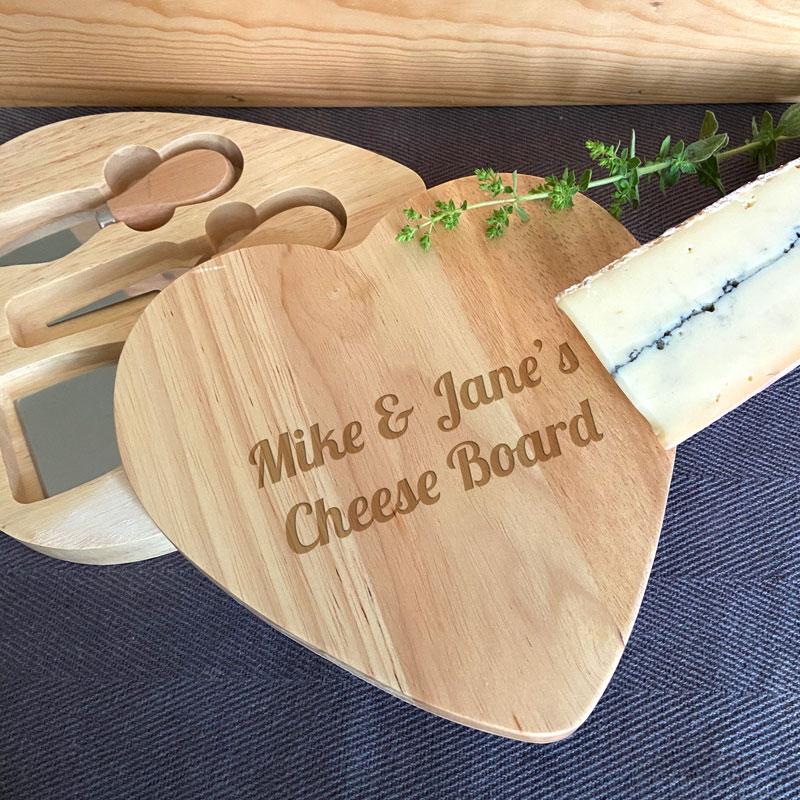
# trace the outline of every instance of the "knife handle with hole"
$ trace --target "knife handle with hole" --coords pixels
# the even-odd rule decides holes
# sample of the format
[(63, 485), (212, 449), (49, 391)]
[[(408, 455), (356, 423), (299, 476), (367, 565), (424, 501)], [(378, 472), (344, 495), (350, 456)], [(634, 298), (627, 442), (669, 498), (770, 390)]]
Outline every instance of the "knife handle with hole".
[(235, 176), (235, 168), (223, 154), (211, 149), (199, 149), (178, 154), (164, 161), (120, 194), (110, 199), (96, 211), (99, 217), (101, 210), (110, 216), (110, 221), (121, 222), (136, 230), (148, 230), (158, 227), (169, 220), (177, 207), (201, 202), (215, 198), (232, 186)]

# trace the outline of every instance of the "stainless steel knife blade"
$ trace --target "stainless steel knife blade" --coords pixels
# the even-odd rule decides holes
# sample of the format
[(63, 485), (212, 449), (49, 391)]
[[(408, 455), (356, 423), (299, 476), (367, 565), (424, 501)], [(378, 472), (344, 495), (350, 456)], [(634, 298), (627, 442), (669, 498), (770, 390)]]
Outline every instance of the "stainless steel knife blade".
[(70, 215), (48, 223), (17, 239), (4, 248), (0, 249), (0, 267), (18, 265), (36, 264), (53, 261), (66, 255), (84, 243), (96, 233), (116, 221), (108, 206), (104, 204), (97, 208)]
[(46, 323), (47, 327), (52, 327), (67, 321), (81, 317), (85, 315), (99, 310), (125, 301), (134, 297), (125, 288), (114, 292), (51, 320)]

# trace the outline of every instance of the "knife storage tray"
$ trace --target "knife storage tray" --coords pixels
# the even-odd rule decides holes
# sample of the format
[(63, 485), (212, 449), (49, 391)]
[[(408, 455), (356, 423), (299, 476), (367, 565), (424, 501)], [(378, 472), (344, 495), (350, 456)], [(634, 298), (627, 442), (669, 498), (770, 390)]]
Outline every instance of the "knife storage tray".
[(0, 248), (41, 223), (96, 206), (128, 186), (161, 159), (186, 149), (209, 147), (225, 154), (238, 170), (235, 184), (217, 199), (177, 209), (170, 222), (154, 230), (139, 233), (119, 223), (101, 231), (76, 250), (53, 263), (0, 267), (0, 530), (40, 552), (69, 561), (98, 564), (130, 562), (168, 553), (174, 548), (142, 509), (120, 466), (84, 484), (47, 498), (44, 494), (15, 404), (18, 399), (116, 360), (136, 319), (152, 294), (49, 328), (49, 319), (162, 270), (182, 266), (225, 247), (228, 234), (257, 226), (257, 243), (284, 242), (343, 248), (358, 244), (385, 213), (425, 187), (419, 176), (408, 168), (361, 148), (313, 135), (229, 119), (158, 112), (122, 112), (71, 119), (37, 129), (0, 146)]

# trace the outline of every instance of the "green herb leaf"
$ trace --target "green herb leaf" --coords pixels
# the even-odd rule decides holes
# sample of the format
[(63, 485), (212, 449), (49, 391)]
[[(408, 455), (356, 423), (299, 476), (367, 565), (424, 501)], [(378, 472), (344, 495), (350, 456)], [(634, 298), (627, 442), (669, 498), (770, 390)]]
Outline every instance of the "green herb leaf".
[(509, 215), (514, 206), (504, 206), (496, 208), (491, 215), (486, 221), (486, 235), (488, 239), (495, 239), (500, 237), (505, 233), (505, 229), (509, 226)]
[[(695, 166), (695, 170), (700, 184), (714, 188), (723, 196), (725, 191), (720, 175), (719, 160), (716, 154), (723, 148), (727, 146), (729, 139), (726, 134), (716, 134), (719, 126), (715, 115), (712, 111), (707, 110), (700, 128), (699, 139), (694, 145), (690, 145), (687, 149), (687, 157)], [(709, 154), (708, 151), (719, 141), (718, 136), (724, 136), (725, 140), (716, 147)], [(706, 154), (705, 158), (699, 157)], [(694, 152), (688, 152), (694, 148)]]
[(718, 121), (713, 111), (706, 110), (699, 134), (699, 139), (705, 139), (712, 136), (717, 133), (718, 127)]
[(504, 183), (501, 176), (491, 168), (475, 169), (475, 175), (477, 176), (480, 188), (489, 193), (493, 198), (505, 191)]
[(426, 233), (419, 239), (419, 244), (423, 251), (428, 252), (431, 247), (431, 238), (430, 233)]
[[(590, 156), (602, 167), (607, 169), (610, 177), (615, 179), (614, 183), (613, 200), (609, 212), (618, 219), (624, 207), (629, 206), (633, 208), (637, 207), (639, 202), (639, 168), (643, 162), (635, 155), (635, 131), (631, 132), (631, 144), (629, 148), (623, 147), (619, 143), (615, 145), (609, 145), (592, 139), (586, 143)], [(669, 142), (665, 140), (662, 144), (662, 149), (669, 148)]]
[(407, 225), (400, 229), (395, 239), (400, 242), (409, 242), (414, 238), (416, 230), (414, 227)]
[(548, 177), (539, 189), (543, 191), (547, 192), (551, 208), (555, 210), (561, 210), (567, 208), (572, 207), (574, 195), (577, 194), (580, 189), (574, 172), (565, 168), (560, 178), (552, 175)]
[(774, 135), (774, 126), (772, 114), (767, 110), (765, 110), (762, 115), (761, 130), (762, 134), (771, 139)]
[(462, 212), (461, 208), (457, 207), (454, 200), (451, 199), (447, 201), (436, 201), (435, 204), (436, 211), (429, 217), (434, 224), (440, 223), (446, 230), (452, 230), (457, 226)]
[(722, 133), (703, 138), (689, 145), (685, 151), (685, 158), (689, 163), (696, 164), (707, 160), (717, 152), (728, 144), (729, 140), (728, 134)]
[(517, 215), (522, 222), (525, 223), (529, 222), (530, 218), (529, 214), (520, 206), (516, 205), (514, 208), (514, 210)]
[(776, 135), (772, 114), (768, 111), (764, 111), (762, 116), (760, 125), (754, 116), (751, 121), (753, 136), (749, 143), (756, 144), (753, 155), (760, 171), (764, 172), (775, 163), (777, 156), (777, 144)]
[(719, 167), (719, 162), (716, 157), (712, 157), (696, 165), (696, 173), (700, 184), (715, 188), (721, 195), (725, 195), (725, 189), (721, 179)]
[(776, 130), (776, 134), (781, 137), (792, 138), (800, 137), (800, 103), (795, 103), (785, 110), (779, 120)]

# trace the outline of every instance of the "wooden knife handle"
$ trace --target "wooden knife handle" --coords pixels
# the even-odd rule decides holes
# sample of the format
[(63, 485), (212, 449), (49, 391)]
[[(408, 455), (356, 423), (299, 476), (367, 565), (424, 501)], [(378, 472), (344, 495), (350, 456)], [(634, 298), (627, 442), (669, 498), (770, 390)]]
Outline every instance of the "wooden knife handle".
[(218, 197), (232, 186), (236, 178), (235, 166), (222, 154), (212, 149), (197, 149), (178, 154), (161, 163), (150, 172), (116, 197), (109, 200), (107, 204), (115, 219), (137, 230), (150, 230), (165, 224), (172, 216), (177, 207), (202, 202)]

